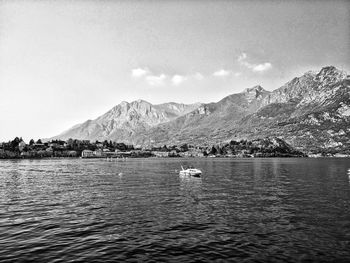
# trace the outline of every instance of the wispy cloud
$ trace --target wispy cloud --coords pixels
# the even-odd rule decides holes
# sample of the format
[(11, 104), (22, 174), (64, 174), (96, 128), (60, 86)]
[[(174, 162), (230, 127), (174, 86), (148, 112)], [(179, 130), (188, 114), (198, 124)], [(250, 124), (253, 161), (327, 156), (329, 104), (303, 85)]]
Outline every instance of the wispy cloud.
[(224, 77), (229, 75), (230, 73), (230, 71), (222, 69), (220, 70), (219, 70), (213, 73), (213, 76), (220, 77)]
[(272, 64), (268, 62), (265, 62), (265, 63), (254, 65), (255, 66), (251, 69), (256, 72), (260, 72), (265, 71), (271, 68), (272, 66)]
[(173, 85), (178, 85), (185, 81), (187, 78), (187, 77), (180, 75), (174, 75), (171, 80), (171, 81)]
[(272, 68), (272, 64), (269, 62), (265, 62), (260, 64), (256, 64), (250, 63), (247, 61), (247, 54), (243, 52), (238, 56), (237, 60), (240, 64), (246, 67), (254, 72), (262, 72), (268, 70)]
[(159, 86), (163, 85), (166, 78), (166, 75), (164, 74), (160, 74), (159, 76), (153, 75), (146, 76), (146, 78), (145, 78), (148, 84), (152, 86)]
[(163, 85), (166, 78), (166, 75), (162, 73), (158, 75), (156, 75), (152, 74), (152, 71), (147, 68), (134, 68), (136, 69), (132, 69), (131, 72), (132, 77), (137, 78), (143, 78), (149, 85), (154, 86), (159, 86)]
[[(206, 76), (199, 72), (192, 74), (185, 75), (179, 74), (169, 74), (161, 72), (156, 73), (151, 69), (147, 67), (142, 68), (136, 68), (131, 70), (131, 76), (136, 79), (141, 79), (145, 81), (148, 85), (155, 86), (162, 86), (169, 83), (175, 86), (180, 85), (186, 81), (193, 81), (195, 80), (200, 81), (206, 78)], [(232, 75), (236, 77), (240, 76), (242, 74), (239, 72), (234, 72), (230, 70), (222, 69), (215, 71), (212, 75), (216, 77), (225, 77), (229, 75)]]
[(146, 75), (150, 73), (150, 71), (146, 68), (142, 69), (144, 68), (134, 68), (136, 69), (132, 69), (131, 74), (133, 77), (138, 78)]

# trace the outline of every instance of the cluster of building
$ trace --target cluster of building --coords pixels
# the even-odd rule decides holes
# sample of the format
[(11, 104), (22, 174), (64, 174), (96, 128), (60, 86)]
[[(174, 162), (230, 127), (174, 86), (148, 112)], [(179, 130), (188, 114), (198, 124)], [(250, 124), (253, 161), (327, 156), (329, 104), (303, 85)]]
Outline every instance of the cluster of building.
[(93, 150), (86, 149), (81, 152), (81, 157), (84, 158), (118, 158), (137, 157), (149, 157), (153, 155), (150, 152), (137, 150), (127, 151), (122, 151), (118, 150), (112, 151), (108, 149), (98, 149), (93, 151)]
[(194, 148), (187, 151), (183, 151), (179, 148), (175, 149), (165, 149), (161, 147), (152, 147), (150, 148), (136, 148), (132, 150), (128, 151), (121, 151), (117, 149), (115, 151), (111, 151), (108, 149), (98, 149), (93, 151), (88, 149), (82, 151), (81, 156), (83, 158), (117, 158), (140, 157), (204, 157), (203, 151), (199, 148)]

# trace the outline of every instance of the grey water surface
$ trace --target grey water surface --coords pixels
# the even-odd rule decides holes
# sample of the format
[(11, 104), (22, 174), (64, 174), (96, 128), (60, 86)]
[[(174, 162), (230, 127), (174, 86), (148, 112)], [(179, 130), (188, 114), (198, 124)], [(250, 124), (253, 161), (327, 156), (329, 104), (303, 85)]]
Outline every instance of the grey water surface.
[[(350, 262), (350, 159), (277, 159), (220, 159), (216, 158), (190, 159), (150, 159), (128, 159), (124, 161), (96, 159), (0, 160), (0, 262), (121, 262), (125, 261), (182, 262), (228, 262), (302, 262), (319, 261)], [(179, 177), (178, 172), (180, 165), (192, 164), (203, 171), (202, 178)]]

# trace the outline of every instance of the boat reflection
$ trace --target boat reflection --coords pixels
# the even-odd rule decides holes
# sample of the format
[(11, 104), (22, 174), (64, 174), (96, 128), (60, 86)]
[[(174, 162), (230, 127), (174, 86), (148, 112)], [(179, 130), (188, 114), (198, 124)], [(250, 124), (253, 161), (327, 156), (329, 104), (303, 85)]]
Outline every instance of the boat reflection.
[(200, 177), (195, 177), (184, 175), (179, 175), (180, 183), (180, 188), (183, 190), (200, 190), (202, 185), (202, 178)]

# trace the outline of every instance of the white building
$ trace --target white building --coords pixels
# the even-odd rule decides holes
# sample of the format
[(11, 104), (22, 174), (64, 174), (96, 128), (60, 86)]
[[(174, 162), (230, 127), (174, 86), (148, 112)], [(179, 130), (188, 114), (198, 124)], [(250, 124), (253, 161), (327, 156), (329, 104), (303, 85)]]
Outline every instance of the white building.
[(87, 158), (94, 157), (93, 151), (89, 150), (83, 150), (81, 156), (83, 158)]

